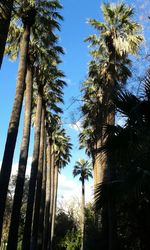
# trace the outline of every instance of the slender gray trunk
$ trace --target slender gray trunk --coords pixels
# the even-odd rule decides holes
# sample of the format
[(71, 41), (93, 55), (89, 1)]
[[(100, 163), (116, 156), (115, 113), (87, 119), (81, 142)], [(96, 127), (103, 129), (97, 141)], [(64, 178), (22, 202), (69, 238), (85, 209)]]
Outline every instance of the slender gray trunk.
[(51, 194), (49, 195), (51, 195), (50, 206), (49, 223), (49, 236), (48, 249), (51, 249), (52, 245), (50, 244), (52, 243), (51, 240), (51, 233), (52, 219), (52, 215), (54, 200), (54, 169), (55, 159), (55, 155), (54, 150), (52, 145), (52, 149), (51, 162), (51, 181), (50, 186), (51, 184), (50, 190)]
[(53, 206), (52, 215), (51, 230), (51, 245), (53, 246), (54, 228), (55, 224), (56, 213), (57, 203), (57, 198), (58, 182), (58, 167), (59, 166), (55, 165), (54, 172), (54, 195)]
[(42, 183), (42, 175), (43, 171), (44, 153), (44, 141), (45, 121), (45, 111), (43, 107), (42, 110), (41, 126), (40, 143), (40, 150), (39, 155), (38, 168), (37, 179), (36, 188), (35, 201), (34, 210), (33, 223), (32, 234), (31, 241), (31, 245), (30, 249), (32, 250), (36, 250), (37, 248), (38, 229), (39, 225), (40, 205), (41, 203)]
[(81, 250), (84, 250), (84, 245), (85, 231), (85, 190), (84, 177), (82, 177), (82, 214), (81, 229), (81, 237), (82, 235), (81, 241), (82, 239), (81, 246)]
[(27, 208), (26, 215), (24, 232), (23, 237), (22, 246), (22, 250), (25, 250), (30, 249), (30, 244), (31, 232), (32, 220), (33, 210), (35, 191), (36, 184), (38, 165), (39, 154), (40, 142), (40, 136), (41, 124), (42, 106), (42, 97), (40, 92), (38, 95), (37, 107), (36, 114), (35, 128), (34, 137), (34, 145), (32, 162), (31, 167), (31, 173), (29, 183), (29, 190), (28, 195)]
[(17, 179), (16, 181), (16, 185), (14, 198), (12, 211), (11, 218), (8, 241), (7, 249), (10, 250), (14, 249), (13, 250), (17, 249), (18, 235), (19, 221), (20, 217), (21, 203), (22, 205), (23, 190), (25, 179), (25, 174), (27, 162), (29, 145), (30, 137), (31, 117), (32, 101), (32, 71), (30, 65), (28, 65), (27, 70), (26, 81), (25, 102), (24, 121), (24, 125), (22, 141), (21, 145), (19, 162)]
[(44, 162), (43, 167), (42, 184), (42, 189), (41, 198), (40, 211), (39, 220), (38, 235), (37, 250), (42, 250), (43, 241), (44, 231), (44, 215), (45, 207), (46, 191), (46, 186), (47, 174), (47, 170), (46, 163), (47, 165), (46, 150), (46, 134), (45, 132), (44, 147)]
[(46, 196), (45, 213), (45, 217), (44, 226), (45, 224), (44, 231), (43, 248), (43, 250), (47, 249), (48, 247), (49, 228), (49, 224), (50, 220), (49, 222), (50, 207), (51, 191), (51, 185), (50, 187), (51, 179), (51, 156), (52, 152), (51, 152), (52, 147), (49, 139), (47, 147), (47, 172), (46, 189)]
[(20, 46), (20, 59), (18, 69), (18, 77), (17, 81), (16, 92), (13, 107), (10, 120), (9, 125), (7, 136), (3, 158), (0, 175), (0, 239), (1, 241), (2, 230), (3, 220), (6, 201), (7, 194), (11, 171), (13, 158), (18, 132), (20, 118), (22, 106), (24, 92), (25, 86), (25, 82), (27, 63), (27, 58), (29, 45), (30, 35), (30, 29), (29, 24), (25, 26)]

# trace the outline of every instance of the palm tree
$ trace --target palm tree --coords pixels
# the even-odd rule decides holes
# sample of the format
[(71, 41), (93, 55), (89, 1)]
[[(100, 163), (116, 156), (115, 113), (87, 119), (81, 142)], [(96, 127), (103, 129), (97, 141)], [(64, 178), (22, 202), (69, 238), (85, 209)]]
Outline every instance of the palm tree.
[(29, 145), (30, 135), (31, 119), (32, 99), (32, 87), (33, 79), (31, 65), (28, 60), (27, 72), (26, 79), (25, 102), (24, 123), (24, 127), (22, 141), (20, 153), (19, 165), (18, 170), (18, 174), (16, 182), (15, 192), (12, 211), (10, 226), (9, 233), (7, 249), (17, 249), (18, 235), (19, 220), (20, 216), (20, 212), (22, 200), (23, 190), (25, 178), (25, 174), (27, 162)]
[[(102, 94), (103, 114), (102, 116), (103, 118), (102, 124), (114, 124), (115, 120), (115, 112), (114, 105), (112, 100), (112, 96), (116, 87), (120, 84), (125, 83), (127, 79), (131, 74), (128, 68), (129, 62), (128, 58), (128, 54), (137, 54), (140, 45), (143, 38), (142, 36), (138, 34), (141, 26), (131, 19), (134, 12), (132, 8), (122, 3), (120, 4), (103, 4), (102, 9), (104, 17), (104, 22), (100, 22), (94, 19), (90, 19), (89, 23), (97, 30), (98, 34), (89, 36), (86, 40), (90, 41), (91, 45), (93, 49), (91, 53), (94, 59), (90, 64), (89, 70), (89, 74), (94, 80), (93, 84), (97, 84), (101, 90)], [(104, 141), (101, 141), (97, 144), (101, 145)], [(103, 180), (99, 175), (99, 182)], [(106, 171), (106, 167), (104, 167), (104, 172)], [(103, 132), (100, 133), (103, 134)]]
[(7, 38), (8, 34), (9, 27), (10, 23), (12, 10), (13, 8), (13, 4), (14, 0), (1, 0), (0, 5), (0, 68), (1, 68), (4, 52)]
[(53, 177), (52, 175), (53, 181), (53, 201), (51, 211), (51, 223), (50, 221), (51, 227), (51, 247), (53, 247), (53, 242), (54, 232), (56, 213), (57, 198), (58, 188), (58, 174), (61, 169), (62, 168), (66, 166), (70, 160), (71, 154), (70, 156), (70, 151), (72, 147), (71, 143), (70, 142), (70, 136), (69, 138), (66, 134), (66, 131), (60, 127), (59, 128), (56, 124), (56, 129), (52, 135), (54, 147), (54, 156)]
[[(43, 34), (50, 34), (48, 35), (46, 40), (46, 36), (44, 36), (42, 40), (40, 38), (40, 43), (44, 44), (44, 47), (49, 45), (48, 51), (51, 51), (52, 43), (56, 42), (57, 38), (53, 33), (52, 31), (55, 27), (59, 29), (59, 26), (55, 19), (60, 18), (58, 19), (62, 19), (58, 12), (57, 13), (56, 8), (61, 8), (61, 7), (58, 1), (42, 2), (42, 8), (39, 3), (38, 8), (39, 6), (38, 12), (35, 6), (35, 2), (31, 0), (29, 4), (29, 2), (23, 2), (22, 4), (17, 2), (15, 6), (15, 11), (16, 15), (15, 15), (10, 28), (10, 35), (7, 43), (11, 45), (7, 48), (7, 53), (11, 55), (12, 57), (17, 55), (18, 53), (17, 45), (18, 45), (23, 32), (22, 26), (17, 27), (16, 24), (16, 16), (22, 17), (21, 18), (25, 24), (25, 26), (28, 22), (32, 27), (32, 39), (34, 35), (34, 37), (38, 38), (41, 33), (41, 29)], [(7, 169), (3, 166), (5, 165), (5, 161), (2, 165), (2, 169), (1, 173), (4, 173), (6, 175), (5, 171), (7, 171), (7, 179), (6, 177), (4, 182), (3, 177), (1, 181), (6, 183), (2, 183), (2, 187), (4, 184), (4, 198), (5, 198), (7, 191), (7, 185), (9, 180), (11, 168), (14, 149), (16, 141), (18, 128), (14, 122), (15, 132), (16, 130), (15, 139), (11, 145), (11, 151), (6, 147), (6, 148), (4, 156), (6, 156), (6, 154), (8, 150), (10, 151), (8, 155), (7, 159), (4, 157), (4, 160), (8, 160), (10, 159), (9, 164), (7, 164)], [(17, 102), (17, 104), (14, 109), (15, 109), (15, 118), (19, 119), (20, 115), (18, 115), (17, 110), (20, 107), (19, 111), (20, 113), (21, 109), (22, 103), (18, 104)], [(21, 102), (23, 98), (23, 94), (24, 86), (19, 94), (19, 96)], [(5, 202), (1, 202), (2, 210), (2, 218), (5, 205)], [(37, 11), (36, 19), (36, 23), (33, 29), (33, 24), (35, 13)], [(50, 28), (48, 18), (49, 14), (51, 16), (52, 14), (51, 22), (51, 26)], [(59, 45), (54, 47), (59, 50), (60, 49)], [(12, 139), (11, 138), (8, 133), (8, 140)], [(19, 120), (16, 121), (18, 121), (17, 126), (19, 126)], [(44, 26), (42, 26), (42, 22), (44, 22)], [(46, 16), (45, 13), (45, 8), (46, 10)], [(46, 26), (46, 22), (47, 20), (47, 24)], [(17, 88), (18, 92), (19, 88)], [(8, 146), (8, 142), (6, 146)], [(22, 69), (24, 69), (23, 66)], [(14, 40), (13, 38), (14, 35)], [(25, 69), (24, 72), (25, 74)], [(17, 109), (16, 108), (17, 105)]]
[[(105, 204), (107, 204), (106, 198), (108, 195), (108, 191), (111, 187), (112, 200), (116, 199), (118, 206), (122, 201), (124, 204), (127, 199), (130, 207), (134, 199), (134, 207), (135, 211), (142, 207), (140, 213), (146, 212), (145, 206), (146, 208), (145, 200), (149, 201), (149, 189), (148, 185), (150, 176), (149, 161), (150, 163), (149, 150), (149, 145), (150, 135), (149, 131), (150, 123), (149, 109), (150, 105), (150, 73), (148, 70), (147, 76), (144, 82), (144, 92), (140, 98), (131, 93), (127, 91), (119, 91), (118, 95), (116, 96), (114, 101), (119, 112), (122, 114), (125, 119), (125, 123), (123, 126), (115, 125), (107, 126), (106, 132), (108, 139), (105, 144), (102, 148), (103, 151), (108, 152), (111, 157), (113, 157), (114, 164), (117, 165), (117, 173), (116, 177), (102, 183), (97, 186), (96, 195), (96, 208), (99, 209)], [(149, 237), (144, 231), (144, 237), (140, 230), (139, 235), (141, 243), (141, 248), (149, 249)], [(144, 219), (146, 215), (146, 220), (148, 220), (147, 214), (145, 214), (142, 222), (139, 219), (136, 223), (138, 224), (138, 228), (144, 228)]]
[[(96, 139), (93, 150), (95, 152), (94, 157), (94, 178), (96, 178), (95, 184), (102, 182), (107, 178), (111, 178), (111, 176), (115, 176), (115, 167), (110, 159), (109, 155), (99, 151), (99, 148), (105, 143), (106, 137), (104, 137), (105, 132), (104, 129), (106, 123), (111, 125), (115, 123), (115, 106), (112, 98), (118, 87), (126, 83), (127, 79), (132, 75), (129, 69), (131, 63), (127, 56), (130, 54), (135, 55), (138, 51), (140, 44), (143, 39), (143, 36), (139, 35), (140, 27), (136, 22), (132, 20), (133, 13), (133, 9), (123, 3), (119, 4), (103, 4), (102, 9), (104, 16), (104, 22), (100, 22), (94, 19), (89, 20), (89, 23), (95, 28), (98, 34), (89, 36), (86, 40), (89, 41), (92, 48), (91, 53), (93, 59), (89, 65), (89, 69), (88, 82), (89, 88), (93, 89), (97, 89), (96, 93), (99, 98), (95, 97), (95, 93), (85, 92), (85, 117), (86, 119), (84, 128), (89, 129), (94, 131), (94, 135), (96, 135)], [(113, 224), (111, 222), (115, 216), (112, 216), (113, 210), (115, 213), (115, 208), (113, 209), (110, 203), (108, 207), (109, 237), (109, 246), (111, 250), (113, 246), (112, 232), (115, 232)], [(97, 102), (98, 108), (95, 113), (95, 107), (93, 104)], [(92, 109), (88, 110), (88, 105), (89, 107), (92, 102), (93, 112)], [(86, 94), (90, 94), (91, 98), (87, 98)], [(92, 117), (93, 118), (88, 122), (88, 117)], [(92, 112), (95, 116), (91, 116)], [(86, 102), (90, 102), (89, 105)], [(94, 118), (97, 116), (97, 119)]]
[[(64, 81), (59, 80), (58, 77), (63, 76), (62, 72), (61, 71), (56, 69), (56, 66), (51, 68), (51, 67), (41, 66), (38, 70), (40, 73), (36, 76), (38, 80), (39, 84), (38, 85), (38, 98), (40, 97), (41, 102), (40, 103), (40, 110), (45, 107), (47, 111), (53, 110), (53, 112), (61, 112), (61, 110), (57, 105), (57, 104), (62, 102), (62, 93), (61, 89), (64, 85)], [(29, 193), (27, 209), (26, 216), (25, 227), (23, 241), (23, 245), (24, 249), (28, 249), (30, 242), (31, 230), (33, 209), (35, 192), (36, 181), (37, 177), (39, 148), (40, 138), (38, 133), (38, 141), (35, 140), (35, 146), (33, 154), (33, 160), (31, 168), (31, 175), (29, 185)], [(36, 137), (36, 132), (38, 127), (40, 130), (41, 119), (40, 121), (41, 116), (39, 111), (37, 107), (36, 115), (39, 117), (38, 124), (35, 123), (35, 129), (36, 127), (35, 135)], [(51, 71), (48, 78), (47, 71), (50, 69)], [(55, 88), (54, 86), (57, 82), (57, 87)], [(34, 153), (36, 154), (36, 158), (34, 158)]]
[[(25, 130), (25, 134), (23, 136), (23, 149), (21, 149), (20, 159), (19, 166), (19, 170), (17, 179), (17, 183), (15, 191), (14, 203), (13, 208), (11, 225), (10, 229), (8, 246), (12, 247), (13, 244), (13, 246), (14, 250), (17, 245), (17, 232), (19, 225), (20, 210), (21, 206), (21, 201), (23, 193), (23, 188), (25, 176), (25, 172), (27, 161), (27, 157), (29, 142), (30, 137), (29, 134), (27, 135)], [(35, 52), (34, 52), (36, 49), (36, 56), (38, 59), (39, 61), (39, 56), (43, 60), (42, 58), (44, 58), (44, 55), (41, 55), (41, 49), (43, 54), (43, 50), (40, 47), (40, 49), (40, 51), (38, 47), (35, 48), (33, 40), (32, 43), (30, 45), (30, 54), (32, 50), (32, 53), (34, 56)], [(31, 108), (30, 106), (30, 110), (27, 111), (28, 117), (30, 117), (30, 121), (28, 120), (27, 122), (27, 118), (25, 115), (25, 124), (26, 122), (28, 123), (28, 127), (24, 126), (24, 130), (26, 128), (29, 132), (29, 128), (31, 121)], [(24, 158), (25, 153), (26, 154), (26, 158), (23, 162), (23, 165), (22, 162), (22, 154)], [(32, 77), (32, 73), (30, 71), (30, 78)], [(31, 97), (31, 93), (27, 95), (29, 96), (27, 97)], [(24, 144), (24, 139), (25, 137), (26, 144)], [(33, 61), (31, 64), (33, 65)], [(29, 69), (27, 72), (28, 73)]]
[(47, 249), (48, 247), (48, 239), (50, 234), (49, 231), (49, 220), (50, 208), (51, 192), (51, 170), (51, 164), (52, 148), (52, 141), (49, 139), (48, 139), (46, 155), (47, 163), (47, 170), (46, 187), (46, 192), (45, 209), (45, 213), (44, 224), (43, 241), (43, 249)]
[[(46, 169), (47, 173), (46, 180), (46, 195), (45, 200), (44, 225), (44, 229), (43, 231), (40, 227), (39, 234), (39, 238), (42, 238), (43, 235), (43, 249), (47, 249), (50, 241), (51, 227), (50, 223), (51, 219), (51, 210), (53, 194), (52, 190), (53, 186), (53, 180), (52, 176), (54, 161), (53, 142), (52, 135), (54, 130), (56, 126), (60, 121), (60, 117), (58, 115), (51, 112), (47, 112), (46, 124), (47, 136), (47, 141), (46, 160)], [(54, 105), (54, 101), (53, 104), (51, 105)]]
[(32, 160), (31, 168), (31, 172), (29, 184), (29, 192), (27, 206), (26, 216), (24, 232), (23, 236), (22, 249), (29, 249), (30, 243), (31, 228), (32, 220), (33, 205), (34, 201), (35, 189), (37, 172), (38, 160), (39, 156), (40, 136), (41, 125), (42, 107), (42, 92), (40, 91), (39, 90), (37, 104), (36, 116), (35, 125), (34, 142), (34, 146)]
[(92, 179), (92, 175), (89, 162), (86, 160), (82, 159), (78, 161), (77, 160), (75, 167), (74, 165), (73, 176), (75, 177), (79, 175), (80, 176), (79, 179), (82, 183), (82, 225), (81, 229), (82, 239), (81, 246), (81, 250), (84, 250), (84, 236), (85, 220), (85, 180), (89, 180), (88, 179), (90, 176)]
[[(55, 117), (54, 113), (57, 113), (57, 117), (61, 110), (58, 106), (58, 104), (62, 102), (62, 89), (65, 83), (65, 82), (58, 78), (63, 76), (62, 72), (58, 70), (51, 70), (52, 76), (50, 73), (49, 78), (46, 74), (45, 79), (45, 83), (43, 97), (45, 108), (46, 113), (44, 119), (48, 125), (47, 124), (47, 129), (53, 130), (51, 129), (53, 122), (54, 117)], [(44, 172), (47, 170), (44, 170), (44, 165), (43, 167), (43, 180), (42, 177), (42, 171), (38, 169), (39, 177), (37, 180), (36, 199), (36, 203), (34, 204), (37, 204), (36, 209), (34, 213), (33, 225), (32, 236), (33, 234), (32, 240), (31, 240), (34, 246), (33, 248), (35, 247), (35, 243), (38, 244), (38, 248), (42, 247), (43, 227), (44, 216), (45, 196), (45, 181), (46, 183)], [(38, 226), (38, 216), (39, 218), (39, 227)], [(53, 167), (51, 164), (51, 169), (53, 169)], [(41, 165), (39, 161), (39, 168), (40, 166)], [(40, 205), (40, 199), (41, 201), (41, 208)], [(42, 158), (43, 156), (43, 152), (41, 156)], [(46, 156), (46, 160), (49, 156)], [(38, 229), (39, 229), (39, 233), (38, 234)], [(38, 241), (37, 239), (38, 236)]]
[(38, 230), (39, 223), (40, 207), (41, 200), (42, 186), (42, 177), (44, 165), (44, 151), (45, 127), (45, 109), (43, 106), (42, 111), (41, 125), (40, 142), (39, 156), (38, 165), (38, 169), (36, 186), (35, 201), (34, 209), (33, 224), (32, 234), (31, 241), (31, 245), (30, 247), (32, 250), (37, 249)]
[[(23, 193), (23, 186), (25, 177), (25, 173), (27, 161), (27, 155), (29, 143), (30, 136), (25, 133), (25, 135), (23, 137), (23, 142), (24, 144), (24, 138), (25, 136), (26, 144), (27, 145), (23, 144), (23, 150), (22, 148), (21, 150), (20, 159), (18, 171), (17, 183), (15, 191), (16, 195), (18, 198), (14, 198), (14, 202), (12, 216), (11, 228), (10, 233), (10, 238), (12, 239), (12, 243), (10, 240), (10, 246), (14, 245), (15, 243), (15, 237), (13, 236), (12, 238), (12, 235), (14, 235), (17, 237), (17, 232), (13, 229), (15, 228), (17, 229), (19, 225), (19, 220), (21, 204), (21, 201)], [(30, 74), (30, 78), (32, 78), (31, 66), (32, 68), (32, 72), (34, 67), (35, 61), (40, 60), (44, 62), (44, 59), (47, 58), (47, 53), (49, 53), (51, 56), (51, 61), (52, 59), (52, 54), (53, 56), (52, 50), (54, 50), (55, 56), (54, 54), (54, 59), (57, 60), (57, 54), (58, 52), (56, 51), (57, 47), (55, 49), (55, 47), (44, 52), (44, 51), (41, 44), (41, 48), (40, 46), (40, 42), (38, 42), (38, 46), (35, 46), (36, 43), (33, 39), (30, 44), (30, 64), (32, 65), (28, 66), (27, 75), (28, 73)], [(28, 122), (28, 126), (32, 125), (31, 124), (31, 108), (30, 106), (30, 110), (27, 111), (28, 117), (30, 117), (30, 121), (26, 121), (27, 117), (25, 115), (25, 123)], [(24, 157), (25, 153), (26, 151), (26, 159), (24, 162), (24, 164), (22, 164), (22, 154)], [(28, 97), (32, 98), (31, 97), (31, 93), (29, 94), (28, 92)], [(24, 128), (26, 128), (29, 130), (29, 127), (28, 128), (24, 125)], [(16, 245), (17, 243), (17, 238), (16, 239)], [(36, 83), (34, 83), (34, 85), (35, 87)], [(34, 93), (34, 97), (35, 99), (35, 95)], [(28, 60), (29, 62), (29, 57)], [(18, 201), (19, 198), (19, 202)], [(15, 213), (15, 217), (14, 215)]]
[(18, 69), (18, 76), (17, 81), (16, 92), (12, 111), (10, 120), (9, 125), (7, 136), (4, 153), (2, 163), (0, 175), (0, 229), (0, 238), (1, 238), (3, 219), (5, 207), (7, 193), (10, 176), (12, 165), (13, 156), (18, 132), (20, 117), (23, 99), (25, 85), (25, 81), (27, 65), (27, 58), (29, 46), (30, 36), (30, 29), (34, 22), (35, 16), (33, 12), (33, 8), (30, 7), (26, 9), (22, 12), (23, 32), (20, 44), (20, 59)]

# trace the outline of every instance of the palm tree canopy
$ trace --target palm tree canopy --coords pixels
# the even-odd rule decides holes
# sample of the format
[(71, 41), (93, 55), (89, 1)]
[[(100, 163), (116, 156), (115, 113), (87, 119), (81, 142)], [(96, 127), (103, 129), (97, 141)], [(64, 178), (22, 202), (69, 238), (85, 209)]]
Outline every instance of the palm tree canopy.
[(90, 165), (89, 161), (83, 159), (79, 159), (81, 160), (77, 161), (74, 167), (73, 172), (73, 176), (75, 177), (79, 175), (79, 179), (80, 181), (87, 180), (88, 180), (90, 176), (92, 179), (91, 167), (91, 163)]
[(112, 51), (112, 49), (115, 49), (115, 52), (120, 56), (130, 53), (133, 54), (137, 54), (139, 47), (140, 44), (143, 40), (143, 36), (139, 34), (140, 29), (141, 31), (141, 27), (139, 24), (132, 20), (133, 15), (135, 10), (131, 7), (123, 3), (117, 4), (106, 4), (106, 3), (102, 5), (102, 10), (104, 17), (104, 22), (100, 22), (94, 19), (89, 19), (89, 23), (99, 31), (101, 35), (100, 37), (96, 35), (89, 36), (86, 40), (90, 41), (92, 46), (98, 46), (100, 50), (107, 46), (108, 46), (108, 51)]

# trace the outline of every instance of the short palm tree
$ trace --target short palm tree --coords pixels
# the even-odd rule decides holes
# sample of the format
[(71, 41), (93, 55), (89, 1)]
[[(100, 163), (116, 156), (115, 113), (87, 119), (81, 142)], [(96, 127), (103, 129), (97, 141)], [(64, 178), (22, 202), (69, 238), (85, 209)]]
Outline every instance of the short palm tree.
[(79, 176), (79, 179), (82, 183), (82, 224), (81, 229), (82, 239), (81, 246), (81, 250), (84, 250), (84, 235), (85, 231), (84, 233), (85, 223), (85, 180), (88, 180), (90, 176), (92, 179), (92, 174), (90, 165), (89, 161), (83, 159), (79, 159), (81, 160), (77, 161), (74, 167), (73, 171), (73, 175), (74, 177)]

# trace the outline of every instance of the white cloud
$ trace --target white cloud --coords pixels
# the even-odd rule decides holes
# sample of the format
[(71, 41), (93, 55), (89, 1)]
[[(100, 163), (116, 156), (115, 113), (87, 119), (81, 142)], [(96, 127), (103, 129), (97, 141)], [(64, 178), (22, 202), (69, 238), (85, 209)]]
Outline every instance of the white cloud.
[(79, 132), (81, 132), (82, 128), (81, 123), (80, 121), (75, 122), (77, 123), (69, 124), (69, 128), (73, 129)]
[(72, 80), (72, 79), (65, 77), (64, 80), (67, 84), (69, 86), (75, 86), (77, 84), (73, 81)]
[[(81, 199), (81, 182), (77, 182), (72, 179), (70, 179), (66, 176), (62, 175), (59, 175), (58, 192), (58, 203), (61, 203), (62, 201), (66, 203), (71, 202), (73, 202), (73, 200), (78, 200), (80, 203)], [(93, 190), (91, 184), (92, 183), (86, 182), (85, 185), (85, 196), (86, 202), (92, 202), (93, 200)]]

